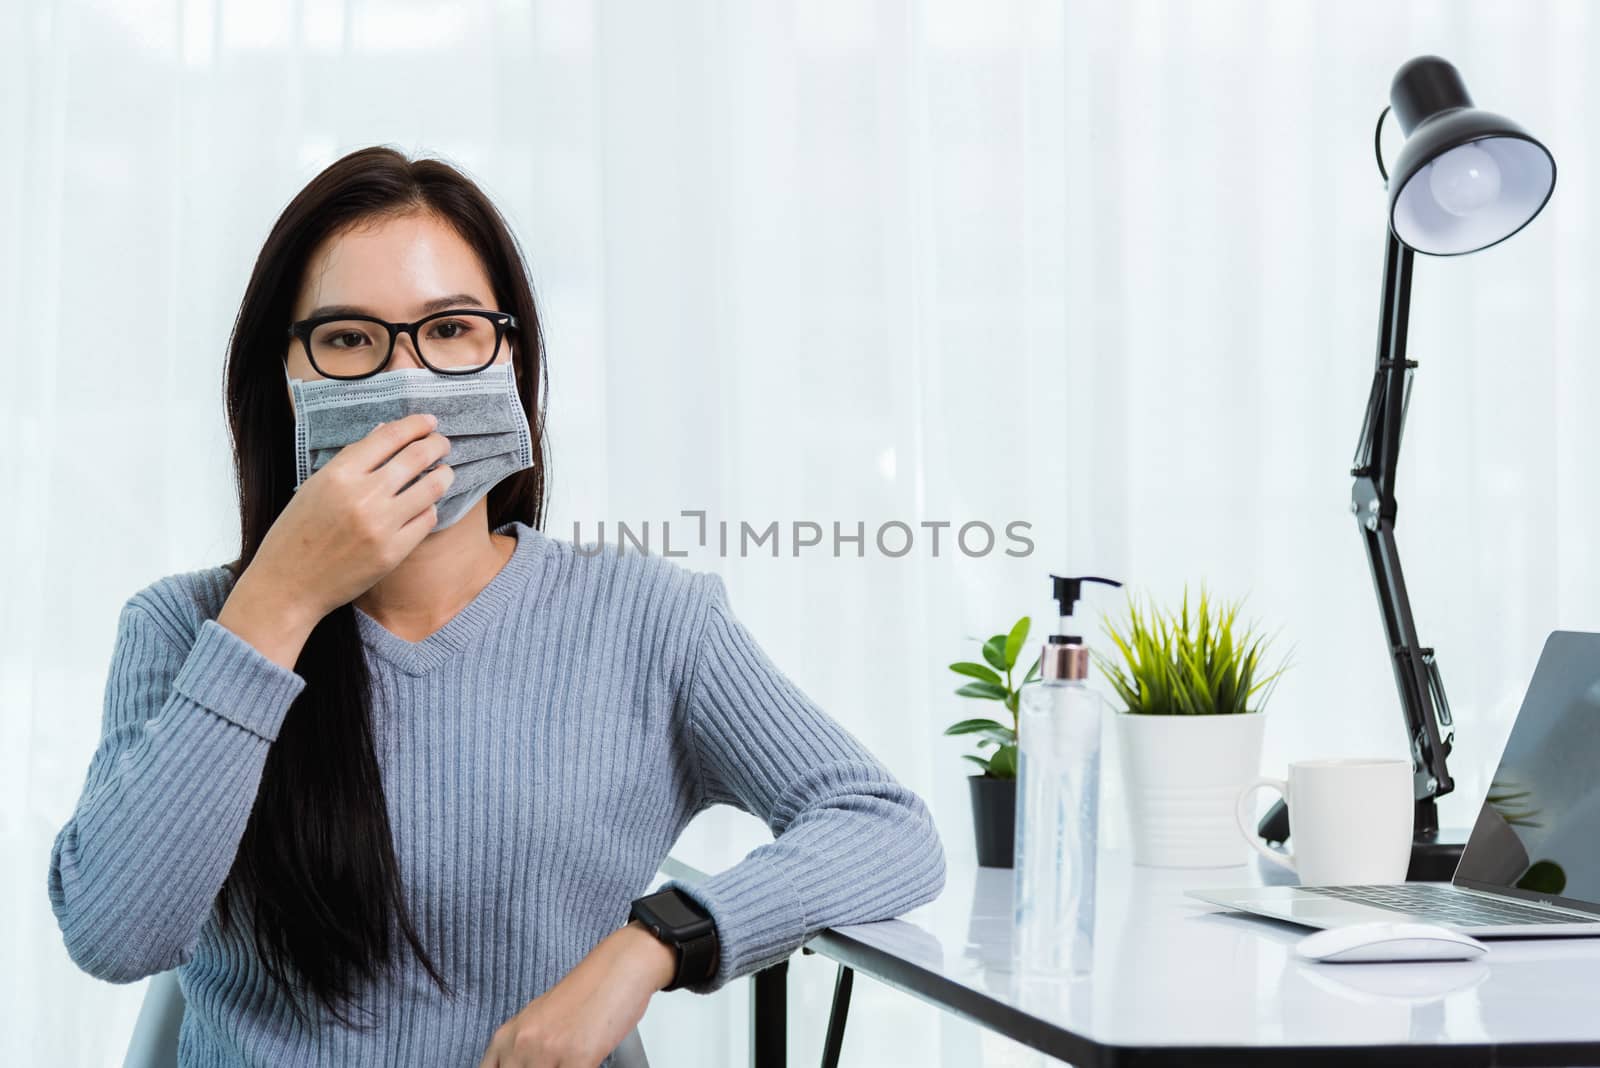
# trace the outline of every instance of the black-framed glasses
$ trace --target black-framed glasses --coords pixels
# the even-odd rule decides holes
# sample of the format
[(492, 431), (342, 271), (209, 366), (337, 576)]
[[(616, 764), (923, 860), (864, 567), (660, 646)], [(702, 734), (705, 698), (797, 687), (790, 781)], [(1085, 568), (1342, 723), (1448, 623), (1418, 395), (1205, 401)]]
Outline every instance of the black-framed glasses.
[(325, 316), (298, 321), (289, 326), (288, 337), (300, 340), (312, 368), (324, 378), (359, 379), (378, 374), (390, 361), (398, 334), (407, 333), (421, 362), (437, 374), (462, 375), (480, 372), (495, 362), (506, 332), (517, 327), (515, 316), (499, 311), (458, 309), (435, 313), (411, 323), (392, 322), (369, 316), (353, 315)]

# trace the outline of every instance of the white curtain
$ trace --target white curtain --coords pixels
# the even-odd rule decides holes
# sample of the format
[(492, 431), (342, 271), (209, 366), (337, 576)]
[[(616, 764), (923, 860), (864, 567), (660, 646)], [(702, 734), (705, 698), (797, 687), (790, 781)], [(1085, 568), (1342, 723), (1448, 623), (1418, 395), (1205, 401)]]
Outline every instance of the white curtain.
[[(788, 673), (933, 804), (959, 887), (975, 876), (964, 747), (939, 732), (982, 707), (955, 698), (948, 664), (1021, 614), (1049, 623), (1048, 572), (1111, 574), (1167, 602), (1188, 582), (1240, 597), (1294, 660), (1269, 709), (1266, 768), (1303, 756), (1405, 753), (1397, 702), (1359, 536), (1347, 511), (1348, 469), (1371, 373), (1383, 246), (1384, 192), (1372, 157), (1371, 130), (1398, 64), (1425, 51), (1454, 60), (1480, 105), (1520, 120), (1555, 153), (1560, 175), (1548, 209), (1516, 239), (1470, 258), (1417, 260), (1411, 352), (1419, 367), (1399, 480), (1401, 545), (1423, 641), (1435, 645), (1459, 727), (1446, 824), (1470, 823), (1544, 637), (1552, 628), (1600, 629), (1600, 567), (1590, 549), (1600, 501), (1594, 173), (1600, 18), (1584, 3), (1457, 2), (762, 2), (11, 0), (0, 7), (0, 304), (8, 462), (0, 551), (0, 1058), (7, 1063), (117, 1065), (143, 988), (104, 986), (76, 972), (63, 950), (44, 891), (50, 840), (71, 809), (94, 745), (117, 607), (158, 575), (222, 563), (238, 545), (220, 390), (224, 342), (260, 241), (288, 197), (340, 153), (374, 142), (447, 157), (478, 178), (507, 213), (528, 253), (549, 331), (554, 535), (672, 519), (675, 547), (700, 508), (711, 523), (781, 524), (781, 554), (694, 547), (685, 565), (725, 575), (735, 608)], [(856, 984), (846, 1064), (1023, 1064), (1027, 1052), (870, 981)], [(747, 984), (714, 995), (658, 997), (642, 1027), (654, 1064), (740, 1064), (747, 1055)], [(820, 958), (795, 956), (790, 969), (792, 1056), (816, 1058), (834, 973)], [(717, 869), (762, 840), (755, 820), (727, 809), (702, 817), (683, 842), (684, 859)], [(993, 551), (969, 557), (951, 543), (956, 527), (979, 520), (1000, 534)], [(896, 520), (917, 534), (911, 553), (889, 557), (873, 534)], [(818, 523), (823, 545), (791, 555), (792, 523)], [(1096, 591), (1082, 613), (1089, 634), (1120, 599)], [(1031, 555), (1006, 556), (1010, 521), (1030, 523)], [(1120, 841), (1115, 766), (1108, 768), (1111, 843)], [(833, 524), (867, 539), (833, 554)], [(924, 523), (950, 522), (934, 557)]]

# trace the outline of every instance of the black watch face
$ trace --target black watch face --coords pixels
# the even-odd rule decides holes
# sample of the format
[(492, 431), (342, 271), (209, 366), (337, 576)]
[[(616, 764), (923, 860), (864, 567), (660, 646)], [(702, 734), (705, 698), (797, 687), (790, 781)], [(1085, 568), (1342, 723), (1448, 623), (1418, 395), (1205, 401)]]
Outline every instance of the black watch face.
[(714, 930), (714, 923), (710, 918), (695, 910), (694, 906), (686, 903), (676, 892), (665, 891), (640, 899), (640, 909), (648, 914), (663, 936), (671, 935), (675, 940), (686, 940), (696, 938)]
[(680, 930), (700, 923), (702, 917), (688, 908), (683, 902), (674, 895), (669, 894), (649, 899), (648, 904), (651, 912), (669, 929)]

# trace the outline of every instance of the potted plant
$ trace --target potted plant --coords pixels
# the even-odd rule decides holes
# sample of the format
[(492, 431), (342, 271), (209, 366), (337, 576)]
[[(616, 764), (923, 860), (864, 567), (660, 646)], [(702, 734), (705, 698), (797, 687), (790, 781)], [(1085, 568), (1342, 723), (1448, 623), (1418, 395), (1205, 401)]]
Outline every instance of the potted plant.
[(1266, 699), (1287, 665), (1264, 675), (1261, 662), (1269, 640), (1238, 624), (1239, 602), (1217, 606), (1202, 587), (1196, 612), (1191, 616), (1187, 586), (1177, 613), (1142, 608), (1130, 593), (1126, 631), (1105, 620), (1102, 624), (1118, 655), (1092, 654), (1124, 706), (1115, 716), (1136, 864), (1163, 867), (1219, 867), (1241, 865), (1248, 861), (1247, 843), (1241, 839), (1233, 813), (1237, 796), (1259, 773)]
[(993, 635), (981, 644), (983, 662), (963, 661), (950, 664), (950, 670), (970, 680), (954, 691), (962, 697), (1000, 702), (1006, 710), (1009, 724), (987, 716), (963, 720), (948, 727), (943, 734), (972, 736), (980, 750), (993, 746), (989, 754), (962, 754), (983, 770), (981, 774), (968, 775), (979, 865), (1008, 868), (1013, 866), (1016, 795), (1018, 704), (1020, 688), (1038, 675), (1037, 658), (1019, 683), (1013, 684), (1012, 673), (1029, 633), (1030, 617), (1020, 618), (1007, 633)]

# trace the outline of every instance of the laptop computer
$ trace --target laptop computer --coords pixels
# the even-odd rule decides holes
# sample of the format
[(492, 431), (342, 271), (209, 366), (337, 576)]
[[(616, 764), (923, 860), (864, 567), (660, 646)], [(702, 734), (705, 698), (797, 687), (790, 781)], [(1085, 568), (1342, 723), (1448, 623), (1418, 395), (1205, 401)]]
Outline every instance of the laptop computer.
[(1187, 891), (1191, 897), (1229, 908), (1319, 929), (1376, 921), (1432, 923), (1480, 937), (1600, 935), (1600, 634), (1556, 630), (1548, 637), (1489, 789), (1451, 882), (1361, 886), (1281, 886)]

